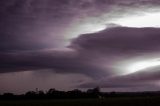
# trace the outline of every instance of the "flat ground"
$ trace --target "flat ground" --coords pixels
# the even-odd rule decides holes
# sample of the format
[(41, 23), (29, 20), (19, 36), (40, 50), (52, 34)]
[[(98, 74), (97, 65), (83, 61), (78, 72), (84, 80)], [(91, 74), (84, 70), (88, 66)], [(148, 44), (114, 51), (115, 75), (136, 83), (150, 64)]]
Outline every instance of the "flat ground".
[(8, 100), (4, 101), (0, 101), (0, 106), (160, 106), (160, 97), (134, 97), (130, 98), (124, 97), (117, 97), (115, 98), (96, 99), (74, 99), (58, 100), (23, 100), (7, 101)]

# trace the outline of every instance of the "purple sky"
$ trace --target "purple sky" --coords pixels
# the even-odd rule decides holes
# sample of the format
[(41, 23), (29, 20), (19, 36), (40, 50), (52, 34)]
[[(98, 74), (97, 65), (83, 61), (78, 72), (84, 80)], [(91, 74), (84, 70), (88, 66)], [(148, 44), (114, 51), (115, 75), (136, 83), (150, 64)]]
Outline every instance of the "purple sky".
[(160, 90), (160, 73), (159, 69), (160, 65), (160, 20), (159, 22), (160, 14), (160, 0), (0, 0), (0, 93), (8, 92), (19, 93), (23, 93), (29, 90), (34, 90), (37, 88), (44, 90), (51, 88), (55, 88), (61, 90), (70, 90), (75, 88), (84, 89), (99, 86), (105, 90), (103, 91), (135, 91)]

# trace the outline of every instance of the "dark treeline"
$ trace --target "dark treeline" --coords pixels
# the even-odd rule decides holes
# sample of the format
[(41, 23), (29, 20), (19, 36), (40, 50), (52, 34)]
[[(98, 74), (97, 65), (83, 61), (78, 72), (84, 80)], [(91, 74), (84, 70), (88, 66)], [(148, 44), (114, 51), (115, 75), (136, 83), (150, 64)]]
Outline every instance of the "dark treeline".
[(54, 89), (49, 89), (49, 90), (45, 92), (41, 90), (36, 89), (36, 91), (29, 91), (24, 94), (18, 95), (16, 95), (12, 93), (5, 93), (1, 95), (0, 96), (0, 100), (15, 100), (19, 99), (23, 100), (28, 99), (26, 100), (30, 99), (34, 100), (32, 99), (76, 99), (85, 98), (83, 99), (88, 98), (98, 98), (100, 99), (114, 97), (151, 97), (156, 96), (160, 97), (160, 91), (150, 92), (100, 92), (100, 88), (99, 87), (95, 87), (97, 88), (89, 89), (86, 91), (82, 91), (78, 89), (75, 89), (71, 91), (61, 91)]

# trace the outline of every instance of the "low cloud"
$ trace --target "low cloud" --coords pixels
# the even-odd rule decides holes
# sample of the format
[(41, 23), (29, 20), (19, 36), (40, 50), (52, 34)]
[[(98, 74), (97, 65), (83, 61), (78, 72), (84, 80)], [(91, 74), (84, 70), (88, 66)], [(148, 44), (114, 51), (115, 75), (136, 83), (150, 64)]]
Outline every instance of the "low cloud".
[(59, 73), (79, 73), (88, 75), (92, 77), (98, 77), (100, 78), (105, 76), (109, 76), (114, 74), (113, 71), (112, 66), (115, 66), (115, 62), (120, 61), (124, 62), (122, 61), (128, 57), (133, 58), (144, 56), (152, 56), (152, 54), (159, 53), (160, 49), (159, 45), (160, 43), (160, 38), (159, 36), (160, 32), (159, 28), (138, 28), (118, 27), (114, 27), (97, 33), (89, 34), (85, 34), (73, 40), (71, 44), (68, 49), (62, 50), (49, 50), (21, 52), (17, 51), (18, 52), (3, 53), (2, 51), (0, 59), (1, 58), (0, 64), (1, 72), (1, 73), (19, 71), (35, 70), (44, 69), (51, 69), (56, 72)]
[(122, 91), (119, 89), (123, 89), (124, 91), (128, 91), (133, 90), (131, 91), (136, 91), (143, 90), (141, 91), (158, 90), (160, 87), (159, 81), (160, 79), (160, 74), (159, 67), (154, 67), (156, 68), (151, 68), (140, 71), (141, 72), (136, 72), (131, 74), (120, 76), (114, 76), (114, 77), (112, 76), (108, 78), (104, 78), (99, 80), (95, 80), (90, 82), (81, 84), (79, 87), (82, 88), (91, 88), (95, 86), (100, 86), (101, 88), (105, 88), (109, 90), (109, 89), (111, 90), (120, 91), (118, 90)]

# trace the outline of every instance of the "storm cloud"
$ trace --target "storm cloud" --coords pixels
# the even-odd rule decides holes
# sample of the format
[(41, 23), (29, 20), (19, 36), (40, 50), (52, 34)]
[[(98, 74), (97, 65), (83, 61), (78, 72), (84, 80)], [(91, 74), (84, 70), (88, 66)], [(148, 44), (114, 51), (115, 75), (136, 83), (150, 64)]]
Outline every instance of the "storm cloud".
[[(142, 27), (140, 28), (117, 25), (116, 20), (126, 17), (133, 16), (142, 16), (146, 13), (159, 12), (160, 0), (84, 0), (13, 0), (1, 0), (0, 5), (0, 76), (7, 75), (11, 77), (10, 73), (23, 73), (32, 72), (39, 73), (43, 76), (44, 75), (41, 71), (45, 72), (53, 75), (54, 78), (57, 74), (61, 77), (57, 80), (63, 79), (63, 75), (76, 76), (78, 80), (82, 76), (91, 79), (90, 83), (87, 81), (80, 84), (77, 81), (76, 87), (91, 87), (100, 86), (106, 88), (124, 88), (131, 89), (135, 87), (138, 91), (138, 87), (153, 89), (158, 89), (159, 73), (159, 67), (156, 67), (143, 70), (139, 72), (122, 75), (129, 70), (126, 70), (128, 65), (140, 60), (159, 58), (160, 48), (160, 28), (156, 27)], [(4, 86), (5, 80), (0, 84)], [(18, 79), (14, 77), (15, 80), (14, 85), (17, 80)], [(3, 77), (7, 82), (9, 79)], [(36, 77), (36, 76), (29, 75), (29, 76)], [(23, 76), (27, 76), (24, 73)], [(76, 80), (75, 76), (73, 80)], [(52, 80), (55, 84), (54, 79)], [(24, 82), (26, 82), (27, 78)]]
[(137, 91), (152, 90), (158, 90), (159, 88), (159, 84), (160, 76), (159, 67), (154, 67), (156, 68), (151, 68), (144, 70), (143, 70), (140, 72), (138, 72), (126, 75), (120, 76), (114, 76), (103, 78), (99, 80), (89, 81), (91, 82), (81, 84), (81, 85), (78, 86), (81, 88), (90, 88), (96, 86), (100, 86), (98, 87), (104, 88), (110, 91), (120, 91), (118, 90), (126, 92), (127, 91), (135, 91), (133, 92)]
[(149, 56), (155, 53), (158, 53), (160, 49), (159, 45), (160, 43), (160, 39), (159, 35), (160, 33), (160, 29), (158, 28), (138, 28), (118, 27), (114, 27), (97, 33), (80, 35), (78, 38), (74, 39), (69, 47), (63, 50), (51, 50), (33, 51), (5, 53), (1, 53), (1, 63), (0, 67), (2, 73), (8, 72), (32, 70), (47, 69), (51, 69), (56, 72), (59, 73), (79, 73), (88, 75), (93, 77), (96, 76), (101, 78), (101, 77), (113, 75), (112, 68), (113, 67), (117, 65), (113, 64), (118, 61), (119, 62), (123, 61), (127, 58), (135, 58), (141, 56)]
[[(2, 51), (25, 50), (37, 50), (47, 48), (58, 48), (66, 46), (66, 43), (70, 42), (69, 40), (73, 38), (79, 36), (75, 34), (82, 34), (88, 31), (84, 31), (83, 27), (90, 25), (96, 25), (104, 23), (105, 24), (109, 23), (111, 19), (122, 17), (128, 14), (132, 14), (134, 13), (138, 14), (137, 9), (139, 9), (138, 11), (146, 11), (149, 9), (154, 10), (160, 2), (157, 0), (140, 0), (136, 1), (130, 0), (100, 0), (102, 1), (96, 0), (53, 0), (24, 0), (11, 0), (13, 1), (5, 0), (1, 0), (0, 5), (0, 33), (1, 37), (0, 42), (1, 42), (0, 49)], [(144, 7), (144, 9), (141, 8)]]

